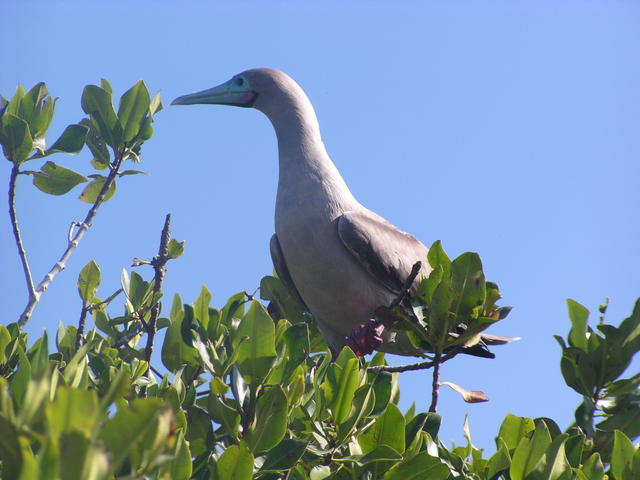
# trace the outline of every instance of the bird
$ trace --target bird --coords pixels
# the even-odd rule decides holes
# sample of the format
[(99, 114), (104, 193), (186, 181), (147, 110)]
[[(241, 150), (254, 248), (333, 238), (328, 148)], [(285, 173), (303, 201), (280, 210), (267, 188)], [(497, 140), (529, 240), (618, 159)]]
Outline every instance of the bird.
[[(270, 241), (270, 251), (275, 270), (279, 278), (312, 315), (334, 358), (360, 328), (374, 317), (376, 309), (388, 305), (398, 297), (416, 262), (421, 262), (419, 272), (410, 288), (410, 294), (415, 292), (422, 278), (428, 277), (432, 269), (427, 260), (428, 248), (413, 236), (399, 229), (357, 201), (328, 154), (322, 139), (318, 120), (311, 102), (301, 87), (284, 72), (269, 68), (254, 68), (239, 73), (220, 85), (174, 99), (171, 105), (216, 104), (256, 109), (266, 115), (273, 127), (277, 138), (279, 169), (275, 211), (275, 232)], [(396, 342), (395, 333), (374, 326), (369, 332), (378, 350), (408, 355), (417, 354), (408, 342)], [(486, 343), (506, 343), (508, 337), (486, 336)]]

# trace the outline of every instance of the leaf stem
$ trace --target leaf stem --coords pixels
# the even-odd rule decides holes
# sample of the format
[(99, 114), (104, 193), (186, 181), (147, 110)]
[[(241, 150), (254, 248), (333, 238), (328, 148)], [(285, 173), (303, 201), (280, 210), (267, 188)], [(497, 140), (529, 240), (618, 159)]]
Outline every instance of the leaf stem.
[(86, 316), (89, 309), (87, 305), (83, 304), (78, 325), (76, 340), (75, 346), (77, 351), (82, 345), (83, 343), (83, 337), (86, 321)]
[[(69, 258), (77, 248), (82, 239), (91, 226), (92, 222), (96, 215), (98, 210), (102, 204), (118, 173), (121, 165), (126, 155), (123, 147), (114, 160), (109, 173), (94, 203), (89, 210), (85, 218), (82, 222), (73, 222), (69, 234), (69, 239), (67, 247), (59, 259), (49, 271), (31, 294), (28, 302), (18, 322), (19, 327), (24, 327), (31, 317), (35, 308), (38, 303), (41, 296), (47, 289), (57, 275), (66, 268), (66, 264)], [(21, 255), (24, 265), (26, 261), (26, 256)], [(10, 189), (10, 202), (12, 193)], [(14, 222), (14, 235), (15, 233), (15, 224)], [(76, 226), (75, 235), (73, 232)]]
[(36, 294), (28, 261), (21, 235), (17, 218), (15, 204), (15, 191), (17, 182), (17, 178), (20, 172), (18, 163), (14, 163), (10, 176), (8, 196), (9, 206), (9, 211), (10, 219), (12, 224), (13, 232), (18, 251), (22, 264), (28, 291), (30, 302), (36, 299)]

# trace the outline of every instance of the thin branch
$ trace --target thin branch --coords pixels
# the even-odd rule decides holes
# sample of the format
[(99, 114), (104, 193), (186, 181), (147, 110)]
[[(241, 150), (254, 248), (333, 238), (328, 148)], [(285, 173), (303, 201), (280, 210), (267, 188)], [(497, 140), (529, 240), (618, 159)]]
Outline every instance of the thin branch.
[(442, 362), (442, 357), (439, 351), (435, 356), (433, 363), (433, 370), (432, 393), (432, 397), (431, 404), (429, 408), (429, 412), (436, 413), (439, 394), (440, 366)]
[[(401, 365), (397, 366), (381, 365), (379, 366), (367, 367), (367, 372), (372, 373), (387, 372), (392, 373), (399, 372), (412, 371), (432, 368), (435, 364), (435, 359), (429, 361), (412, 364)], [(455, 357), (460, 351), (456, 349), (451, 351), (440, 358), (440, 364), (441, 364)]]
[(420, 271), (422, 265), (422, 261), (417, 261), (412, 267), (411, 271), (404, 284), (399, 294), (391, 303), (388, 307), (390, 309), (394, 308), (401, 303), (408, 294), (417, 276)]
[(127, 343), (144, 329), (142, 322), (133, 329), (129, 333), (122, 337), (116, 342), (112, 345), (112, 348), (118, 348), (123, 345)]
[(9, 213), (12, 225), (14, 237), (22, 264), (28, 291), (29, 297), (29, 301), (36, 299), (36, 293), (33, 282), (31, 272), (29, 266), (25, 249), (22, 240), (17, 218), (15, 204), (15, 190), (17, 182), (17, 177), (19, 173), (19, 164), (14, 162), (10, 177), (8, 196), (9, 206)]
[(77, 332), (76, 341), (75, 346), (77, 351), (82, 346), (84, 338), (83, 337), (86, 321), (86, 317), (89, 307), (83, 304), (81, 311)]
[(60, 258), (45, 276), (35, 289), (28, 302), (18, 322), (19, 327), (24, 327), (31, 317), (34, 310), (41, 296), (46, 290), (57, 275), (64, 269), (69, 258), (76, 249), (84, 236), (91, 226), (92, 222), (96, 215), (115, 179), (119, 171), (120, 167), (126, 156), (124, 148), (116, 157), (114, 163), (110, 166), (111, 170), (100, 191), (94, 203), (89, 210), (85, 218), (82, 222), (74, 222), (71, 227), (70, 232), (70, 238), (75, 226), (77, 229), (68, 243), (67, 247)]
[[(167, 213), (161, 236), (158, 253), (151, 262), (154, 269), (154, 284), (153, 289), (154, 297), (162, 291), (163, 282), (166, 272), (166, 264), (169, 259), (168, 247), (171, 236), (170, 227), (171, 219), (171, 215)], [(160, 302), (158, 298), (151, 308), (150, 317), (149, 321), (146, 327), (147, 339), (145, 350), (145, 360), (150, 364), (153, 351), (153, 347), (156, 330), (156, 325), (160, 310)], [(142, 388), (140, 392), (140, 396), (146, 396), (146, 388)]]

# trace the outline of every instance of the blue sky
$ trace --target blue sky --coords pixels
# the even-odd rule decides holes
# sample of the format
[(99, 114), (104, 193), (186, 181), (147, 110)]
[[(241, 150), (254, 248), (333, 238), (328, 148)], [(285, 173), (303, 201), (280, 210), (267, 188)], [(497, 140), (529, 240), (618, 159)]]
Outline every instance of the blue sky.
[[(465, 251), (479, 252), (488, 278), (500, 284), (506, 305), (514, 305), (513, 313), (493, 333), (522, 336), (521, 342), (496, 349), (497, 360), (457, 359), (445, 365), (442, 379), (487, 392), (490, 403), (466, 406), (455, 393), (444, 389), (439, 408), (444, 417), (442, 440), (462, 442), (463, 414), (468, 413), (475, 444), (490, 449), (504, 414), (552, 417), (567, 427), (580, 398), (563, 384), (559, 370), (559, 349), (551, 335), (568, 332), (565, 298), (572, 297), (594, 312), (605, 297), (610, 297), (609, 322), (616, 323), (628, 314), (640, 292), (639, 226), (640, 6), (637, 2), (520, 1), (432, 2), (110, 2), (2, 2), (0, 93), (9, 97), (17, 86), (46, 81), (52, 95), (60, 97), (49, 139), (53, 141), (66, 125), (83, 118), (79, 100), (84, 85), (108, 78), (118, 96), (142, 77), (152, 92), (160, 91), (166, 108), (157, 116), (154, 138), (144, 146), (141, 166), (149, 175), (122, 178), (117, 195), (105, 205), (75, 255), (44, 297), (27, 329), (33, 334), (55, 330), (59, 321), (75, 325), (81, 306), (74, 287), (79, 269), (92, 258), (102, 266), (104, 296), (118, 288), (120, 271), (134, 257), (149, 258), (155, 253), (164, 215), (172, 212), (174, 237), (186, 241), (186, 255), (170, 265), (165, 294), (179, 292), (187, 303), (194, 300), (203, 283), (213, 292), (216, 306), (238, 290), (253, 291), (271, 267), (267, 244), (272, 233), (277, 171), (275, 136), (266, 118), (256, 111), (216, 106), (166, 107), (176, 96), (210, 87), (249, 67), (268, 66), (286, 71), (305, 89), (316, 108), (327, 149), (359, 201), (428, 244), (439, 238), (452, 258)], [(18, 187), (18, 211), (34, 274), (39, 281), (64, 248), (69, 221), (84, 219), (87, 206), (76, 199), (80, 189), (60, 198), (46, 197), (23, 178)], [(0, 278), (6, 323), (15, 320), (25, 304), (26, 293), (5, 207), (0, 228), (3, 274)], [(415, 401), (420, 409), (427, 409), (430, 371), (401, 375), (402, 408)], [(88, 152), (75, 157), (51, 159), (89, 175)]]

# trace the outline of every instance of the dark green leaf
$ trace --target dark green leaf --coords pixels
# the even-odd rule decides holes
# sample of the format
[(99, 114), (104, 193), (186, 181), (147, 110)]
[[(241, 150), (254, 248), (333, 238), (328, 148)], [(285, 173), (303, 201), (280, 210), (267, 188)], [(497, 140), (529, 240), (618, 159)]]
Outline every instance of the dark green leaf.
[(147, 87), (141, 79), (126, 92), (121, 96), (118, 112), (118, 117), (123, 130), (123, 140), (127, 142), (131, 141), (137, 135), (140, 130), (142, 120), (149, 111), (150, 101), (150, 96)]
[(110, 162), (110, 155), (104, 140), (99, 133), (91, 120), (87, 118), (85, 118), (78, 123), (88, 128), (87, 135), (85, 139), (86, 144), (94, 157), (92, 161), (94, 168), (101, 170), (106, 169)]
[(60, 166), (48, 160), (43, 166), (40, 172), (35, 173), (33, 179), (33, 183), (39, 190), (52, 195), (62, 195), (68, 192), (80, 183), (87, 182), (87, 178), (73, 171)]
[(399, 453), (403, 453), (405, 449), (405, 424), (403, 415), (395, 404), (389, 403), (384, 413), (378, 417), (370, 429), (366, 432), (358, 437), (358, 441), (364, 455), (383, 445), (389, 446)]
[(286, 396), (280, 385), (268, 386), (262, 395), (258, 398), (255, 416), (255, 420), (246, 434), (245, 439), (253, 453), (260, 453), (269, 450), (278, 444), (283, 438), (287, 429), (287, 418), (288, 404)]
[(80, 296), (85, 306), (92, 302), (93, 298), (94, 297), (101, 280), (101, 274), (99, 266), (92, 260), (86, 264), (80, 272), (77, 285)]
[(450, 474), (449, 468), (437, 458), (432, 457), (428, 452), (424, 451), (407, 461), (398, 463), (385, 473), (382, 480), (444, 480), (448, 478)]
[(1, 117), (0, 139), (5, 157), (10, 161), (14, 163), (20, 163), (26, 160), (34, 148), (34, 143), (27, 124), (24, 120), (10, 113), (6, 113)]
[(284, 439), (274, 448), (269, 451), (261, 468), (261, 470), (268, 470), (283, 471), (294, 467), (306, 449), (307, 443), (296, 439)]
[[(249, 310), (241, 321), (233, 341), (234, 347), (238, 348), (237, 357), (237, 363), (241, 371), (249, 383), (256, 385), (267, 375), (276, 356), (275, 345), (275, 330), (273, 321), (262, 305), (253, 299)], [(248, 337), (247, 341), (240, 341), (244, 337)]]
[(633, 458), (636, 449), (630, 439), (620, 431), (615, 431), (611, 461), (611, 471), (616, 480), (634, 480), (632, 466), (633, 468)]
[(201, 289), (200, 293), (193, 305), (194, 313), (195, 316), (204, 329), (207, 330), (209, 322), (209, 304), (211, 300), (211, 294), (207, 288), (204, 284)]
[(477, 306), (483, 305), (486, 294), (486, 285), (481, 260), (477, 253), (467, 252), (459, 256), (452, 262), (451, 269), (452, 269), (451, 286), (452, 290), (456, 293), (457, 297), (454, 307), (454, 312), (457, 314), (467, 315)]
[(55, 141), (53, 145), (45, 151), (45, 155), (49, 155), (54, 153), (61, 152), (75, 154), (81, 151), (85, 143), (88, 131), (86, 126), (78, 124), (74, 124), (67, 126), (59, 138)]
[(168, 370), (175, 372), (183, 365), (197, 366), (199, 363), (199, 358), (197, 350), (184, 342), (182, 334), (182, 324), (184, 313), (181, 308), (182, 303), (180, 298), (177, 294), (174, 298), (171, 314), (171, 323), (166, 332), (162, 348), (161, 357), (163, 363)]
[(111, 98), (111, 93), (100, 87), (93, 85), (89, 85), (84, 88), (81, 100), (81, 105), (84, 112), (88, 114), (105, 142), (113, 148), (117, 148), (122, 140), (122, 127), (114, 110)]

